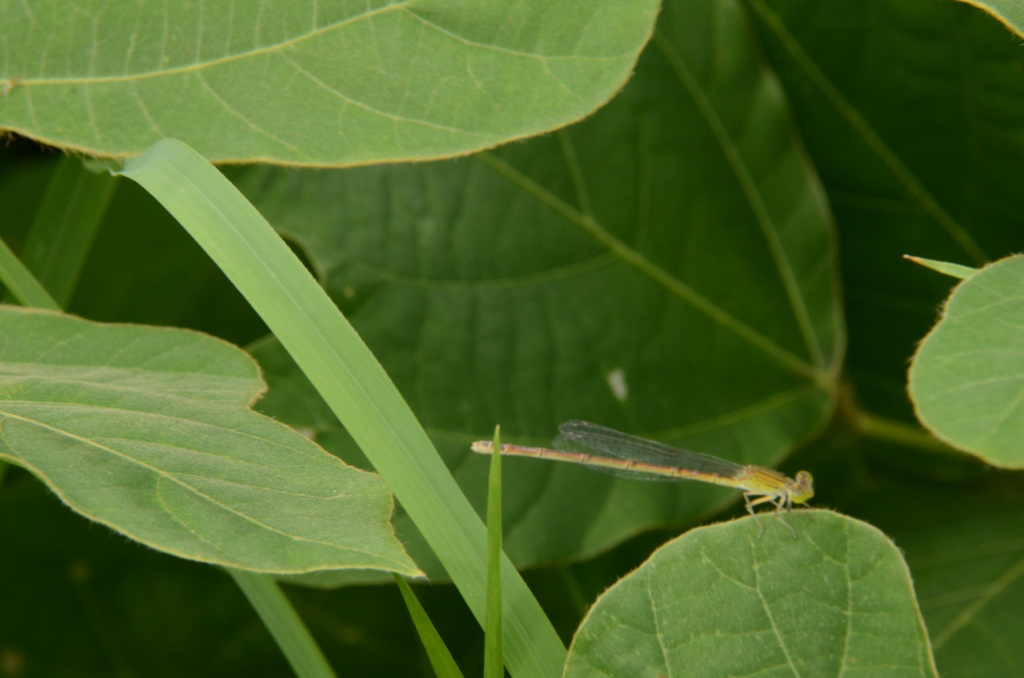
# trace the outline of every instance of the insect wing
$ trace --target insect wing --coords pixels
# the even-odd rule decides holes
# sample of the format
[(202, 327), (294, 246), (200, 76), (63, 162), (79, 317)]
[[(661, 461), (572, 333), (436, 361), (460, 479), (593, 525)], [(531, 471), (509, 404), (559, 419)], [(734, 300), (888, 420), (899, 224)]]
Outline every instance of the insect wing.
[[(741, 465), (728, 460), (683, 449), (628, 434), (585, 421), (569, 421), (560, 426), (560, 433), (554, 442), (554, 447), (559, 450), (608, 457), (665, 468), (679, 468), (727, 478), (734, 477), (745, 468)], [(661, 480), (674, 480), (672, 476), (644, 473), (623, 469), (611, 469), (587, 464), (593, 468), (617, 475), (642, 476), (646, 479)]]

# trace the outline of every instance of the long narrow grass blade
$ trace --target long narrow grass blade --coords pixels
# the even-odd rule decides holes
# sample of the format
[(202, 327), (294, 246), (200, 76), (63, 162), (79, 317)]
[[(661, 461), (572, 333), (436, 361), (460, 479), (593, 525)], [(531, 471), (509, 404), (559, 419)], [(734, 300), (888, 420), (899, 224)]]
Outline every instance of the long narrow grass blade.
[(943, 274), (960, 279), (965, 279), (970, 277), (976, 273), (979, 269), (963, 265), (904, 254), (904, 258), (908, 260)]
[[(165, 139), (126, 163), (122, 174), (140, 183), (180, 221), (254, 307), (313, 383), (397, 497), (437, 555), (479, 621), (485, 618), (486, 564), (486, 530), (400, 394), (356, 332), (292, 252), (251, 204), (211, 165), (184, 143)], [(567, 650), (509, 559), (503, 557), (502, 570), (505, 622), (503, 632), (506, 663), (516, 677), (554, 676), (560, 674)]]
[[(493, 454), (491, 458), (489, 478), (487, 523), (488, 537), (488, 570), (485, 633), (484, 678), (501, 678), (504, 674), (504, 664), (502, 654), (502, 599), (501, 582), (502, 526), (501, 497), (502, 493), (501, 466), (501, 454)], [(500, 449), (500, 427), (496, 427), (493, 439), (494, 449)]]
[(61, 310), (60, 306), (3, 241), (0, 241), (0, 280), (14, 299), (24, 306), (54, 310)]
[(95, 173), (84, 169), (81, 159), (71, 156), (64, 156), (52, 174), (45, 194), (21, 252), (21, 259), (61, 306), (66, 306), (70, 300), (82, 269), (116, 186), (120, 179), (107, 173)]
[(227, 569), (274, 638), (299, 678), (335, 678), (335, 674), (292, 606), (271, 576), (233, 569)]
[(444, 643), (415, 594), (404, 578), (395, 573), (394, 577), (427, 654), (432, 667), (438, 678), (462, 678), (462, 674), (450, 652)]

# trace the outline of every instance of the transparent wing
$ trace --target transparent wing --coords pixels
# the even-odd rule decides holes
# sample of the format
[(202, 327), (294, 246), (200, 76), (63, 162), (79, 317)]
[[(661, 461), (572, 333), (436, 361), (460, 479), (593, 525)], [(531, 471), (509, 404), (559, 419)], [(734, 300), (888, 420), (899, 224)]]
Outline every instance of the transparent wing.
[[(682, 468), (699, 473), (728, 478), (735, 477), (744, 470), (744, 466), (728, 460), (675, 447), (662, 443), (638, 437), (585, 421), (569, 421), (559, 427), (560, 433), (553, 445), (556, 450), (608, 457), (668, 468)], [(602, 467), (586, 464), (592, 468), (616, 475), (640, 476), (652, 480), (677, 480), (678, 478), (667, 477), (621, 469)]]

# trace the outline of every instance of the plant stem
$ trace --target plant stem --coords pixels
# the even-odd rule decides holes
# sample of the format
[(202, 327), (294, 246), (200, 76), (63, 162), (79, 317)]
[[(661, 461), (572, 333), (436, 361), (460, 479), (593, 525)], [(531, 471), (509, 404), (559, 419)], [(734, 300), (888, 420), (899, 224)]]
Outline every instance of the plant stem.
[(854, 407), (849, 410), (849, 418), (857, 432), (866, 437), (945, 454), (958, 456), (963, 454), (956, 450), (919, 427), (900, 421), (874, 415)]

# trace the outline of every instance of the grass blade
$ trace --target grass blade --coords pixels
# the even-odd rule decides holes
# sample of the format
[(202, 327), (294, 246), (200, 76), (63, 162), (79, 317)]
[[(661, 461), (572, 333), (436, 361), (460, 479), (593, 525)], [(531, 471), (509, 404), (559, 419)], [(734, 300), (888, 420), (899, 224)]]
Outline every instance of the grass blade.
[(426, 651), (430, 662), (438, 678), (462, 678), (462, 674), (450, 652), (444, 643), (415, 594), (404, 578), (395, 573), (394, 577), (417, 631)]
[[(484, 678), (501, 678), (504, 674), (504, 665), (502, 655), (502, 595), (500, 575), (502, 548), (501, 477), (501, 454), (492, 454), (490, 462), (487, 521), (488, 547), (488, 571), (485, 632)], [(500, 427), (496, 427), (493, 440), (493, 449), (500, 450)]]
[(27, 268), (33, 272), (58, 303), (65, 307), (69, 302), (95, 237), (120, 178), (105, 173), (94, 173), (84, 168), (81, 159), (71, 156), (64, 156), (52, 174), (42, 201), (21, 252), (21, 257)]
[(0, 281), (6, 286), (9, 293), (19, 304), (29, 307), (40, 308), (52, 310), (61, 310), (60, 306), (4, 242), (0, 241)]
[[(163, 140), (127, 163), (121, 173), (141, 184), (165, 206), (201, 245), (253, 306), (310, 379), (383, 478), (431, 545), (478, 620), (485, 617), (486, 537), (484, 526), (442, 462), (433, 445), (390, 379), (342, 314), (273, 229), (225, 177), (188, 146), (174, 140)], [(566, 651), (550, 622), (509, 560), (503, 557), (502, 569), (505, 624), (503, 632), (506, 661), (513, 675), (534, 677), (559, 675)]]
[(299, 678), (333, 678), (336, 676), (307, 629), (273, 578), (269, 576), (228, 568), (227, 572), (231, 575), (269, 630)]
[(944, 274), (960, 279), (965, 279), (976, 273), (978, 269), (954, 263), (935, 260), (909, 255), (904, 255), (904, 258), (918, 264)]

